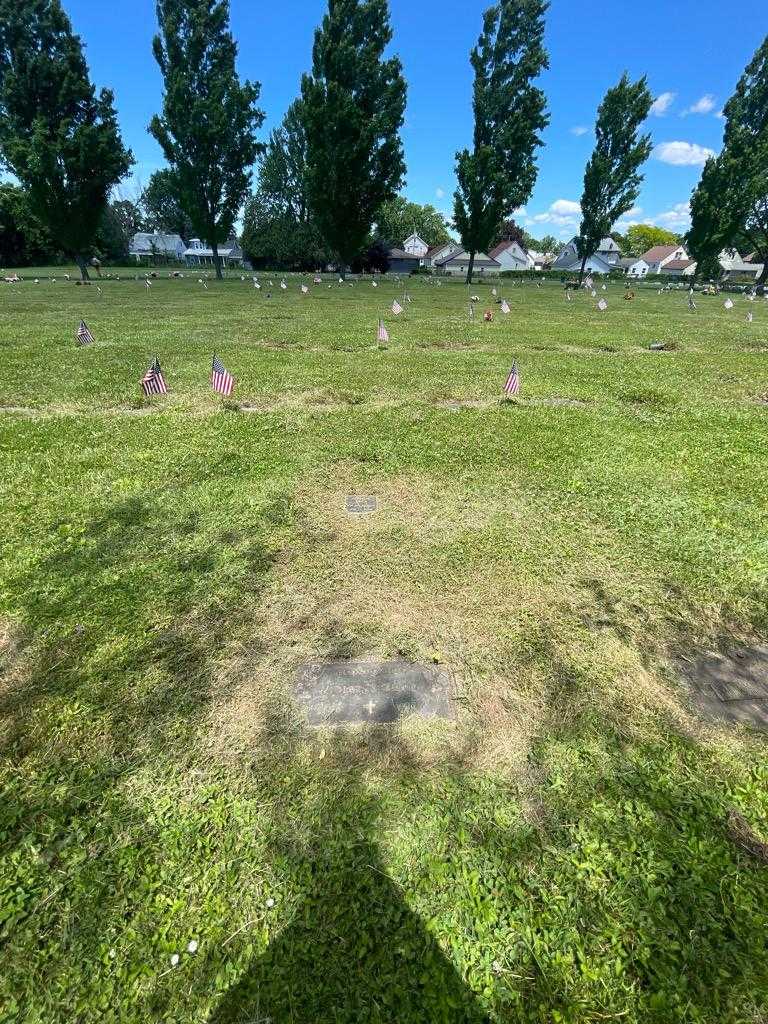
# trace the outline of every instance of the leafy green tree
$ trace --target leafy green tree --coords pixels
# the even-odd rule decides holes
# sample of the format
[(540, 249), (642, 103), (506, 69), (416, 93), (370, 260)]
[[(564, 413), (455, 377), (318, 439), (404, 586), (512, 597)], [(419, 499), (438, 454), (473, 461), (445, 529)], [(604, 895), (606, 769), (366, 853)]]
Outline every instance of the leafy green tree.
[(187, 243), (194, 234), (194, 229), (191, 221), (179, 202), (179, 188), (170, 169), (165, 168), (152, 174), (147, 185), (142, 192), (139, 202), (144, 227), (149, 231), (172, 234), (177, 234)]
[(392, 39), (387, 0), (329, 0), (328, 11), (314, 36), (312, 73), (303, 76), (301, 113), (307, 138), (307, 191), (312, 216), (330, 253), (339, 261), (342, 272), (362, 250), (383, 203), (393, 198), (402, 184), (405, 167), (399, 131), (405, 110), (406, 87), (399, 58), (383, 59), (383, 52)]
[(235, 66), (237, 47), (229, 28), (229, 0), (157, 0), (156, 9), (160, 33), (154, 37), (153, 50), (164, 79), (163, 116), (154, 116), (148, 128), (162, 148), (172, 172), (171, 184), (175, 187), (180, 206), (188, 216), (195, 231), (211, 245), (217, 277), (222, 276), (218, 245), (229, 238), (251, 183), (251, 168), (262, 148), (255, 136), (265, 117), (255, 105), (261, 86), (247, 81), (241, 84)]
[(472, 151), (465, 149), (457, 154), (456, 171), (459, 185), (454, 197), (454, 222), (470, 258), (467, 281), (472, 282), (475, 254), (488, 249), (499, 224), (530, 197), (537, 175), (535, 149), (542, 144), (541, 133), (548, 123), (544, 93), (532, 82), (549, 65), (544, 45), (544, 17), (547, 7), (545, 0), (502, 0), (485, 11), (482, 32), (469, 58), (475, 73), (473, 103), (475, 125)]
[(640, 169), (651, 153), (651, 140), (649, 135), (639, 136), (640, 127), (648, 116), (653, 101), (644, 76), (633, 84), (625, 73), (617, 85), (608, 90), (599, 108), (595, 129), (596, 145), (585, 170), (584, 189), (581, 202), (582, 218), (579, 236), (577, 240), (577, 252), (581, 258), (580, 283), (583, 279), (586, 262), (597, 250), (601, 240), (608, 235), (616, 221), (631, 209), (637, 198), (643, 178)]
[(126, 217), (126, 212), (121, 203), (112, 202), (104, 210), (94, 242), (94, 254), (101, 259), (114, 264), (122, 264), (127, 262), (131, 238), (135, 232), (131, 229), (132, 223), (130, 219)]
[(498, 226), (489, 247), (494, 247), (502, 242), (516, 242), (524, 248), (527, 248), (527, 238), (530, 238), (522, 228), (512, 218), (507, 218)]
[(701, 265), (697, 267), (697, 274), (712, 275), (716, 255), (723, 250), (747, 242), (764, 266), (758, 285), (768, 282), (768, 37), (766, 37), (745, 70), (724, 110), (725, 120), (724, 144), (720, 155), (709, 159), (691, 201), (692, 224), (687, 240), (691, 254)]
[(0, 264), (4, 267), (18, 267), (43, 264), (56, 258), (55, 246), (45, 226), (37, 219), (32, 211), (25, 190), (10, 182), (0, 183)]
[(111, 91), (104, 89), (97, 95), (89, 77), (80, 39), (76, 36), (59, 0), (0, 0), (0, 158), (24, 186), (32, 211), (62, 249), (77, 262), (84, 280), (89, 277), (86, 263), (113, 186), (125, 176), (133, 162), (131, 153), (122, 144)]
[(622, 250), (623, 255), (630, 257), (638, 257), (655, 246), (668, 245), (677, 245), (680, 241), (680, 236), (663, 228), (645, 224), (638, 224), (630, 226), (626, 233), (626, 251)]
[(438, 245), (449, 241), (450, 237), (445, 219), (439, 211), (429, 204), (425, 205), (409, 202), (404, 196), (397, 196), (382, 205), (376, 217), (376, 236), (401, 245), (415, 231), (430, 246)]
[(306, 137), (300, 111), (302, 101), (296, 100), (289, 108), (280, 127), (273, 131), (259, 166), (257, 191), (246, 204), (244, 215), (242, 245), (245, 253), (254, 266), (313, 269), (327, 262), (319, 232), (311, 216), (307, 191), (306, 158)]

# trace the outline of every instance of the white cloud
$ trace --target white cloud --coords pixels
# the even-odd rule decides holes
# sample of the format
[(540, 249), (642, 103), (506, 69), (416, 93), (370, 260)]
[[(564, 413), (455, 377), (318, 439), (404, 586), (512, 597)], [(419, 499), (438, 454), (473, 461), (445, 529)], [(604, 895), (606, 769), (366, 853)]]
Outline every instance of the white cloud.
[(570, 128), (570, 133), (577, 137), (582, 136), (589, 133), (590, 129), (587, 127), (582, 125), (578, 125)]
[(676, 166), (703, 166), (708, 158), (715, 155), (714, 151), (698, 144), (681, 141), (673, 141), (659, 144), (654, 151), (655, 158), (662, 162)]
[(550, 205), (547, 211), (526, 218), (526, 222), (529, 227), (535, 224), (551, 224), (565, 229), (577, 226), (581, 213), (580, 203), (564, 199), (558, 199)]
[(714, 116), (718, 119), (723, 120), (725, 119), (725, 115), (724, 110), (719, 110)]
[(650, 111), (651, 115), (659, 117), (664, 116), (672, 104), (676, 96), (675, 92), (665, 92), (658, 96), (651, 106)]
[(690, 204), (687, 202), (682, 202), (677, 204), (670, 209), (658, 215), (653, 219), (656, 224), (673, 231), (679, 232), (687, 230), (690, 225)]
[(715, 97), (711, 94), (706, 94), (690, 107), (685, 110), (681, 116), (685, 116), (688, 114), (706, 114), (710, 113), (715, 109), (716, 103)]
[(445, 192), (443, 188), (439, 187), (436, 190), (436, 197), (439, 199), (443, 199), (445, 196)]

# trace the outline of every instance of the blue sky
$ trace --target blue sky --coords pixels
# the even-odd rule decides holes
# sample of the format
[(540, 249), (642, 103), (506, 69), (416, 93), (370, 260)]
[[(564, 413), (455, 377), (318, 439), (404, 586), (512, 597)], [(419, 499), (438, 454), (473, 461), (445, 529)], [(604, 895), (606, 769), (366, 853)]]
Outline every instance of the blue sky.
[[(656, 148), (647, 168), (638, 210), (626, 220), (649, 221), (682, 232), (687, 226), (687, 202), (708, 151), (720, 149), (723, 121), (717, 116), (747, 62), (768, 31), (768, 4), (763, 0), (741, 0), (735, 8), (718, 0), (620, 0), (592, 5), (553, 0), (547, 18), (547, 44), (552, 68), (541, 78), (552, 117), (539, 158), (540, 174), (532, 197), (518, 218), (535, 235), (571, 236), (576, 230), (584, 165), (592, 149), (591, 127), (602, 95), (626, 70), (634, 77), (646, 72), (653, 95), (661, 98), (648, 122)], [(430, 202), (450, 215), (455, 151), (471, 141), (471, 74), (467, 56), (479, 32), (484, 0), (390, 0), (394, 37), (392, 49), (401, 56), (409, 89), (403, 138), (408, 171), (404, 193), (415, 202)], [(145, 130), (151, 115), (159, 109), (162, 83), (150, 49), (155, 25), (154, 0), (134, 0), (130, 7), (96, 0), (64, 0), (64, 5), (83, 40), (94, 81), (113, 88), (124, 138), (136, 156), (135, 181), (144, 182), (164, 162), (158, 146)], [(310, 66), (313, 32), (327, 6), (324, 0), (231, 0), (233, 30), (239, 43), (239, 73), (263, 83), (260, 104), (267, 114), (262, 137), (279, 122), (299, 88), (300, 76)], [(131, 195), (136, 183), (128, 182), (123, 191)]]

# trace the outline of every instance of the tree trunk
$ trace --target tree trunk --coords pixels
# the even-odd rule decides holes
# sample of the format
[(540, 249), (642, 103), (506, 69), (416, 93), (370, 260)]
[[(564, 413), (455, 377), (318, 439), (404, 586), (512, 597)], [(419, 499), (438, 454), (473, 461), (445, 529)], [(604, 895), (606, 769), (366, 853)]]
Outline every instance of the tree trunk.
[(211, 247), (213, 255), (213, 259), (216, 273), (216, 278), (221, 281), (223, 278), (221, 263), (221, 258), (218, 252), (218, 245), (215, 241), (211, 243)]
[(474, 263), (476, 254), (473, 250), (470, 253), (470, 259), (467, 273), (466, 284), (471, 286), (473, 279)]
[(75, 260), (79, 269), (81, 273), (81, 277), (83, 281), (89, 281), (90, 279), (88, 270), (86, 262), (84, 258), (80, 255), (76, 255)]
[(585, 268), (587, 260), (586, 254), (582, 259), (581, 268), (580, 268), (578, 285), (580, 289), (582, 287), (585, 272)]
[(768, 281), (768, 252), (760, 255), (763, 260), (763, 269), (756, 282), (756, 287), (763, 287)]

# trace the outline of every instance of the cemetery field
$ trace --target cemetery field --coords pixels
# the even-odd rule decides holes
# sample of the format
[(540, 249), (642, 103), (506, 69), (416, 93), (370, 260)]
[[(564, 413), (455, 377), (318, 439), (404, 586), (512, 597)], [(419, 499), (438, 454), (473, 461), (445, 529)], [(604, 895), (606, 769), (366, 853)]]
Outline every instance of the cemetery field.
[[(768, 807), (767, 735), (726, 721), (691, 701), (700, 655), (755, 654), (768, 633), (768, 301), (700, 297), (694, 314), (684, 293), (640, 289), (632, 303), (611, 283), (604, 314), (586, 292), (567, 303), (559, 284), (501, 286), (512, 310), (504, 317), (485, 282), (475, 284), (479, 315), (470, 323), (465, 285), (410, 282), (351, 285), (260, 273), (261, 292), (247, 280), (156, 279), (149, 290), (130, 273), (81, 289), (57, 268), (0, 291), (0, 1022), (307, 1022), (676, 1022), (758, 1024), (768, 1019)], [(388, 727), (309, 728), (292, 697), (295, 677), (305, 662), (403, 659), (448, 670), (454, 682), (453, 720), (406, 719)], [(207, 383), (214, 349), (238, 382), (230, 400), (214, 395)], [(169, 396), (140, 398), (139, 380), (157, 353)], [(520, 400), (500, 401), (513, 358), (522, 376)], [(375, 513), (350, 515), (348, 496), (376, 497)], [(83, 317), (97, 341), (79, 349), (73, 336)], [(728, 815), (737, 811), (753, 834), (740, 843)], [(376, 341), (377, 318), (385, 319), (390, 341)], [(762, 710), (758, 679), (747, 708)]]

